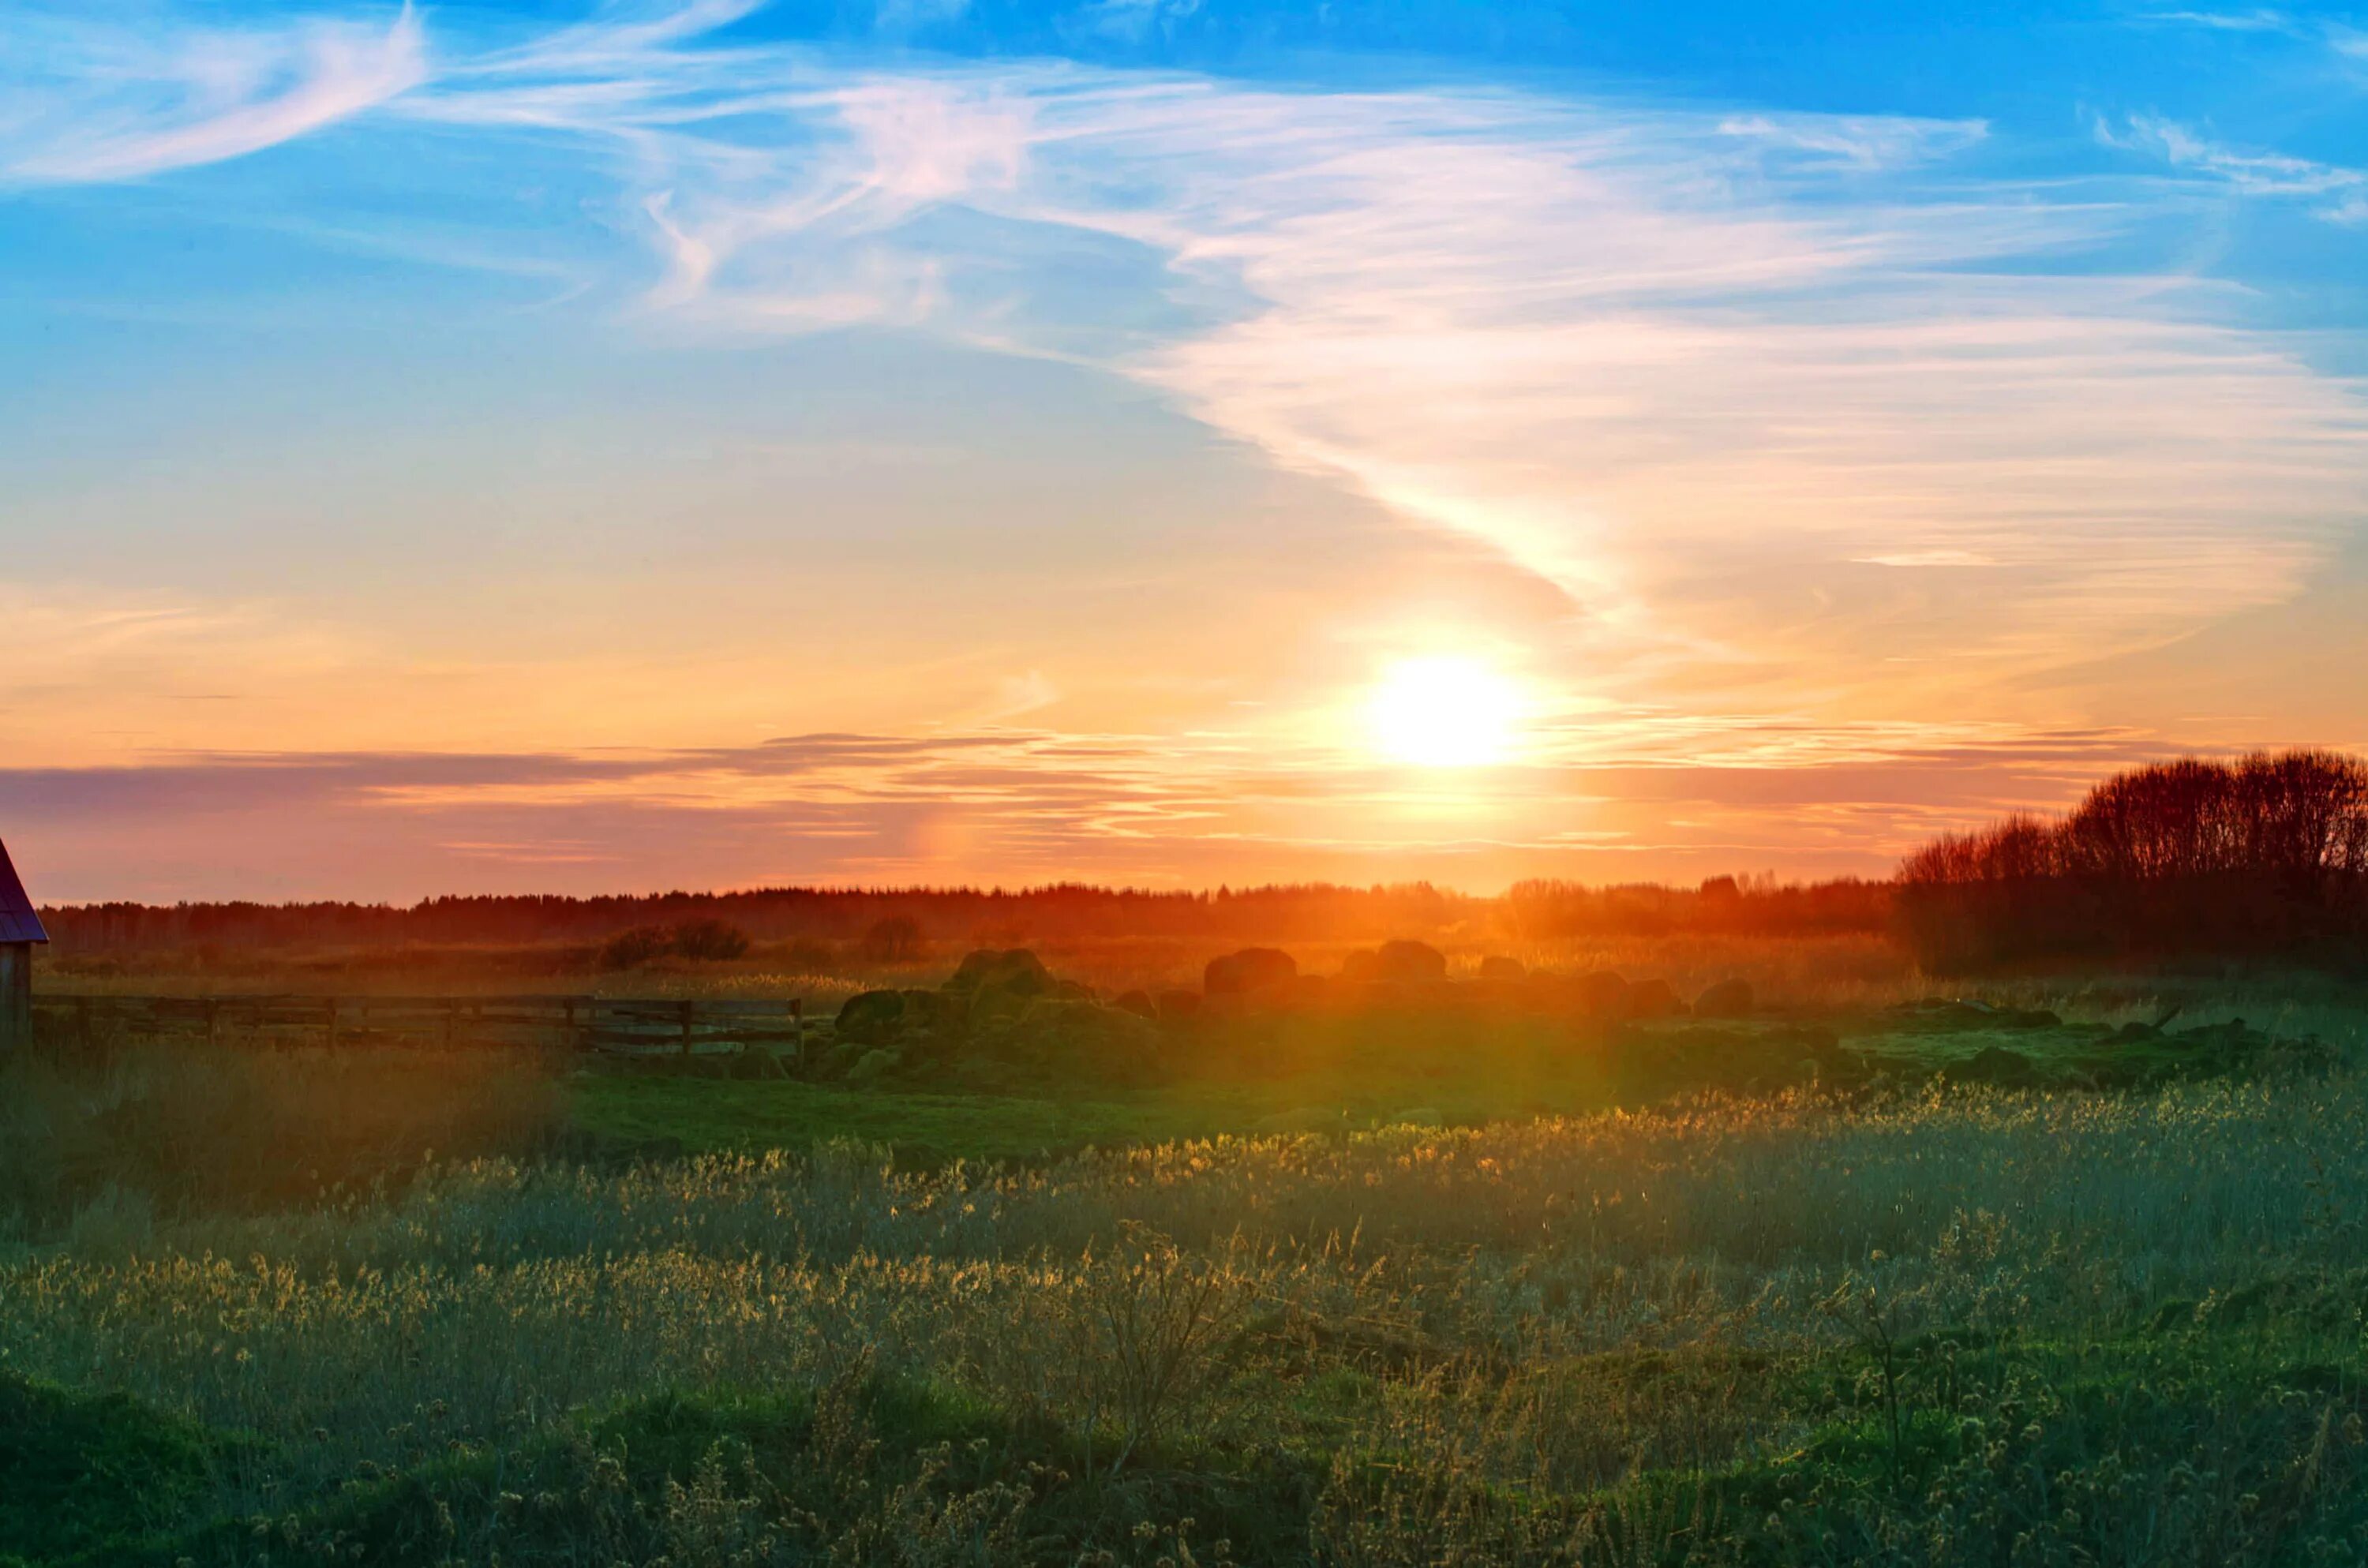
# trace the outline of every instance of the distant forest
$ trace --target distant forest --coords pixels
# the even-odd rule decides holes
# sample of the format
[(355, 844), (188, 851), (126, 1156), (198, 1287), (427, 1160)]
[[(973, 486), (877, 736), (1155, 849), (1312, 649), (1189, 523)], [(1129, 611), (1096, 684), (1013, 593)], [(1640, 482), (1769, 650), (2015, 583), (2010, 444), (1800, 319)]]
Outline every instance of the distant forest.
[(349, 903), (99, 903), (46, 909), (42, 915), (62, 953), (133, 952), (203, 946), (284, 950), (604, 943), (625, 933), (721, 922), (755, 940), (989, 946), (1121, 937), (1235, 942), (1384, 939), (1464, 931), (1524, 940), (1602, 934), (1882, 932), (1890, 921), (1888, 886), (1861, 881), (1793, 887), (1766, 879), (1719, 877), (1688, 890), (1652, 885), (1593, 888), (1561, 881), (1524, 881), (1499, 897), (1467, 896), (1422, 883), (1362, 889), (1320, 884), (1166, 892), (1067, 884), (1016, 891), (969, 889), (838, 890), (789, 887), (730, 892), (576, 898), (551, 896), (438, 897), (408, 906)]
[(2019, 814), (1973, 833), (1942, 836), (1907, 858), (1895, 880), (1785, 884), (1770, 878), (1715, 877), (1691, 888), (1531, 881), (1486, 898), (1418, 884), (1359, 888), (1316, 884), (1159, 892), (1071, 884), (1021, 890), (785, 888), (586, 898), (529, 896), (438, 897), (411, 905), (112, 903), (46, 909), (43, 916), (61, 953), (93, 954), (191, 949), (299, 950), (593, 946), (652, 933), (708, 932), (722, 957), (756, 943), (823, 942), (883, 958), (909, 957), (923, 949), (1135, 937), (1222, 944), (1455, 937), (1527, 941), (1605, 936), (1895, 934), (1935, 973), (2097, 957), (2285, 956), (2351, 970), (2368, 964), (2368, 762), (2328, 751), (2301, 751), (2152, 765), (2111, 778), (2060, 819)]
[(1926, 966), (1944, 972), (2065, 958), (2283, 955), (2353, 970), (2368, 960), (2368, 762), (2337, 753), (2307, 750), (2251, 756), (2231, 762), (2185, 760), (2143, 767), (2108, 779), (2062, 819), (2015, 816), (1976, 833), (1941, 837), (1906, 860), (1897, 881), (1896, 907), (1900, 926)]

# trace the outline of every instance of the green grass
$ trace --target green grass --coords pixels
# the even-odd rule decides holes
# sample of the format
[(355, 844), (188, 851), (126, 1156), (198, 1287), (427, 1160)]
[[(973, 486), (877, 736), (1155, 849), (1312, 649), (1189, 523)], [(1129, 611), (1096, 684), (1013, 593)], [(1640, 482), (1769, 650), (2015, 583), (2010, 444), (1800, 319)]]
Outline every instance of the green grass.
[[(1141, 1089), (1087, 1084), (1072, 1089), (950, 1089), (894, 1077), (871, 1085), (594, 1068), (574, 1078), (570, 1104), (575, 1124), (603, 1142), (644, 1153), (799, 1152), (837, 1141), (889, 1150), (900, 1168), (923, 1169), (954, 1161), (1034, 1164), (1078, 1152), (1260, 1133), (1343, 1133), (1393, 1125), (1478, 1126), (1510, 1119), (1582, 1114), (1724, 1086), (1761, 1090), (1883, 1077), (1903, 1085), (1964, 1073), (2040, 1088), (2149, 1083), (2241, 1068), (2221, 1024), (2160, 1032), (2134, 1022), (2044, 1021), (2036, 1016), (1957, 1014), (1919, 1020), (1884, 1012), (1786, 1013), (1740, 1020), (1668, 1020), (1635, 1026), (1611, 1041), (1529, 1018), (1295, 1018), (1262, 1021), (1193, 1039), (1170, 1084)], [(1809, 1059), (1822, 1036), (1847, 1053), (1848, 1076)]]
[(1226, 1348), (1243, 1365), (1229, 1395), (1259, 1414), (1164, 1438), (1121, 1471), (1105, 1472), (1082, 1429), (943, 1382), (879, 1372), (862, 1357), (820, 1384), (669, 1390), (582, 1406), (529, 1432), (472, 1442), (279, 1497), (268, 1512), (226, 1510), (208, 1458), (243, 1446), (120, 1395), (73, 1396), (50, 1387), (12, 1415), (17, 1451), (0, 1511), (0, 1562), (61, 1568), (184, 1563), (786, 1563), (822, 1561), (999, 1564), (1180, 1562), (1179, 1539), (1203, 1562), (1722, 1564), (1755, 1568), (1831, 1562), (2307, 1564), (2357, 1562), (2368, 1548), (2368, 1392), (2356, 1275), (2285, 1281), (2283, 1313), (2156, 1312), (2067, 1334), (1952, 1325), (1880, 1346), (1867, 1324), (1827, 1346), (1769, 1354), (1704, 1343), (1490, 1366), (1455, 1356), (1434, 1367), (1379, 1370), (1336, 1359), (1299, 1369), (1247, 1337)]
[(917, 1169), (961, 1160), (1011, 1163), (1040, 1160), (1087, 1147), (1166, 1142), (1224, 1130), (1224, 1115), (1155, 1091), (1125, 1093), (1121, 1097), (1068, 1101), (1038, 1096), (859, 1089), (801, 1082), (586, 1074), (575, 1085), (575, 1119), (598, 1138), (636, 1148), (670, 1146), (693, 1153), (802, 1149), (836, 1141), (894, 1148), (898, 1165)]
[(217, 1452), (233, 1445), (214, 1440), (197, 1424), (166, 1415), (120, 1393), (79, 1392), (0, 1369), (0, 1564), (17, 1558), (46, 1563), (105, 1563), (136, 1554), (200, 1501)]
[(586, 1074), (573, 1088), (575, 1124), (605, 1142), (634, 1151), (699, 1154), (801, 1151), (837, 1142), (888, 1149), (899, 1169), (926, 1169), (955, 1162), (1035, 1164), (1092, 1149), (1118, 1149), (1237, 1134), (1351, 1131), (1395, 1124), (1471, 1126), (1508, 1117), (1588, 1108), (1599, 1097), (1578, 1087), (1551, 1098), (1463, 1088), (1448, 1093), (1424, 1081), (1378, 1085), (1326, 1076), (1304, 1076), (1256, 1086), (1190, 1085), (1141, 1090), (1103, 1089), (1088, 1099), (983, 1093), (947, 1094), (889, 1086), (864, 1090), (801, 1082)]
[(1425, 1062), (1315, 1063), (1267, 1076), (1232, 1079), (1192, 1077), (1157, 1087), (1083, 1086), (1075, 1094), (978, 1091), (945, 1092), (894, 1082), (860, 1088), (824, 1083), (593, 1070), (572, 1080), (574, 1122), (597, 1139), (629, 1150), (699, 1153), (800, 1151), (838, 1141), (891, 1149), (900, 1168), (922, 1169), (955, 1161), (1036, 1163), (1092, 1148), (1113, 1149), (1235, 1135), (1350, 1132), (1392, 1125), (1477, 1126), (1506, 1119), (1578, 1113), (1615, 1103), (1617, 1092), (1600, 1067), (1583, 1061), (1494, 1073), (1474, 1071), (1451, 1055)]
[[(1520, 1019), (1313, 1020), (1259, 1033), (1202, 1034), (1163, 1089), (970, 1091), (596, 1071), (564, 1079), (564, 1109), (592, 1140), (549, 1139), (532, 1087), (469, 1075), (404, 1056), (409, 1100), (390, 1107), (394, 1063), (226, 1057), (202, 1101), (196, 1057), (0, 1077), (0, 1136), (58, 1123), (14, 1168), (60, 1217), (0, 1233), (0, 1568), (644, 1563), (692, 1568), (820, 1562), (1054, 1568), (1253, 1563), (1329, 1568), (1793, 1568), (1847, 1562), (1985, 1568), (2312, 1567), (2368, 1560), (2368, 1079), (2340, 1066), (2179, 1077), (2229, 1037), (2125, 1032), (2113, 1013), (2058, 1022), (1861, 1013), (1660, 1023), (1595, 1048)], [(1886, 1067), (1846, 1092), (1701, 1093), (1701, 1063), (1780, 1077), (1846, 1049)], [(539, 1131), (511, 1154), (423, 1163), (421, 1142), (511, 1127)], [(1946, 1070), (2010, 1049), (2031, 1066), (2024, 1086), (1952, 1084)], [(281, 1181), (258, 1142), (314, 1122), (298, 1151), (340, 1163)], [(165, 1176), (213, 1168), (231, 1172), (170, 1203)], [(64, 1186), (41, 1174), (62, 1153), (82, 1169)], [(107, 1176), (154, 1187), (135, 1205)]]

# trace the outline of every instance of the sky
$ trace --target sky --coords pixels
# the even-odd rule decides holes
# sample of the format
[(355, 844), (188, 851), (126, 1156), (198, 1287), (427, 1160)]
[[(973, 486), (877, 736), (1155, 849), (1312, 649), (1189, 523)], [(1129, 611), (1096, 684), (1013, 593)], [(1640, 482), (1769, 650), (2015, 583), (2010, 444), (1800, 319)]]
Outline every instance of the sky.
[[(1452, 4), (1410, 0), (568, 0), (394, 5), (0, 0), (0, 831), (38, 899), (414, 898), (442, 892), (934, 883), (1613, 881), (1882, 873), (1930, 833), (2070, 800), (2102, 772), (2150, 757), (2368, 737), (2368, 13), (2131, 4)], [(1433, 756), (1405, 741), (1481, 715), (1491, 733)]]

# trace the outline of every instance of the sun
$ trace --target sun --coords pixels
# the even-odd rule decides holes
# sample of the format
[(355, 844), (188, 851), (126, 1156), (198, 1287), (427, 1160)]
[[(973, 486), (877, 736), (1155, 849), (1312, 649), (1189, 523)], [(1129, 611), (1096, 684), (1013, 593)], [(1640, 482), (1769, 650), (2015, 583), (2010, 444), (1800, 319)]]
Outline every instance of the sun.
[(1457, 656), (1432, 656), (1400, 660), (1385, 671), (1369, 697), (1368, 714), (1373, 743), (1381, 753), (1400, 762), (1429, 767), (1471, 767), (1500, 761), (1511, 751), (1522, 706), (1515, 683), (1480, 661)]

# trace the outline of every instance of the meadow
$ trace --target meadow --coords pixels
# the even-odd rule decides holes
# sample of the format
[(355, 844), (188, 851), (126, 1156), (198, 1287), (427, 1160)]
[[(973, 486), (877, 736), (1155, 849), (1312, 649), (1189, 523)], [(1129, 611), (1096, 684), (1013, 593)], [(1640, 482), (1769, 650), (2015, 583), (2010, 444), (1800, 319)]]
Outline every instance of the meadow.
[[(1614, 1059), (1522, 1018), (1452, 1016), (1387, 1030), (1351, 1016), (1192, 1035), (1195, 1067), (1144, 1085), (803, 1081), (587, 1067), (521, 1053), (121, 1049), (8, 1064), (0, 1124), (0, 1563), (2311, 1563), (2368, 1561), (2368, 1241), (2362, 1011), (2336, 982), (2203, 974), (2001, 983), (1983, 1012), (1918, 1012), (1854, 977), (1725, 1021), (1673, 1017), (1622, 1027)], [(1729, 1060), (1757, 1034), (1793, 1041), (1813, 1025), (1874, 1074), (1752, 1085), (1621, 1075), (1606, 1061)], [(2105, 1083), (2099, 1062), (2201, 1062), (2239, 1014), (2275, 1039), (2324, 1046)], [(2006, 1085), (1964, 1073), (2005, 1028), (2043, 1073)]]

